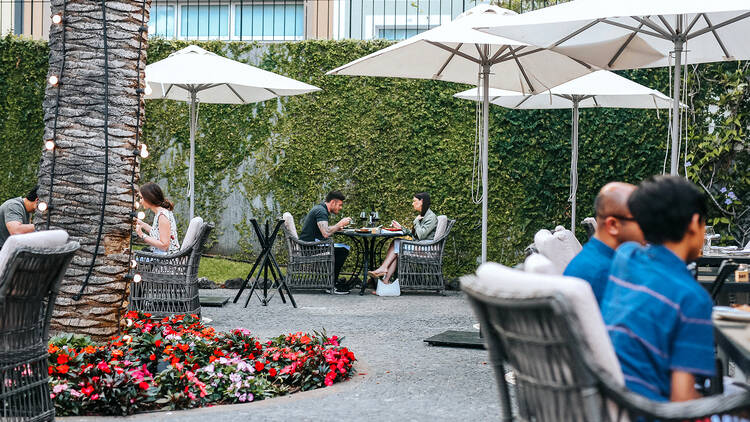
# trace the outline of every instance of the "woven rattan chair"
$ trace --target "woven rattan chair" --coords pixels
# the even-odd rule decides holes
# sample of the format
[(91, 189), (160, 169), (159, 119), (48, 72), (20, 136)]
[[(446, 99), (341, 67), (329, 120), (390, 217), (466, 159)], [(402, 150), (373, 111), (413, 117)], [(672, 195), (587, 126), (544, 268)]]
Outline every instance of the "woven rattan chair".
[(59, 285), (74, 254), (79, 248), (78, 242), (68, 242), (68, 235), (64, 231), (57, 230), (12, 236), (5, 243), (0, 254), (0, 378), (0, 421), (45, 421), (54, 419), (54, 407), (50, 398), (48, 374), (48, 329)]
[(170, 254), (158, 254), (140, 251), (135, 253), (137, 264), (136, 273), (141, 275), (141, 281), (131, 283), (128, 309), (151, 314), (154, 319), (179, 314), (194, 314), (200, 316), (201, 312), (198, 284), (198, 270), (202, 253), (206, 242), (213, 226), (205, 222), (199, 217), (195, 217), (191, 222), (180, 250)]
[(445, 282), (442, 269), (442, 262), (446, 240), (456, 220), (449, 220), (441, 214), (438, 218), (438, 226), (433, 240), (419, 241), (401, 241), (398, 262), (398, 278), (401, 291), (412, 290), (436, 290), (442, 294), (445, 290)]
[(283, 228), (285, 235), (289, 257), (287, 269), (286, 282), (291, 289), (319, 289), (332, 290), (334, 286), (334, 242), (331, 238), (316, 242), (301, 241), (298, 237), (294, 220), (289, 212), (283, 214), (284, 223)]
[(750, 393), (714, 396), (681, 403), (654, 402), (625, 388), (620, 369), (602, 321), (592, 292), (583, 281), (567, 277), (523, 273), (495, 264), (485, 264), (478, 271), (478, 276), (462, 277), (462, 288), (467, 294), (481, 325), (499, 389), (503, 421), (519, 420), (544, 422), (571, 421), (698, 421), (710, 416), (750, 410)]

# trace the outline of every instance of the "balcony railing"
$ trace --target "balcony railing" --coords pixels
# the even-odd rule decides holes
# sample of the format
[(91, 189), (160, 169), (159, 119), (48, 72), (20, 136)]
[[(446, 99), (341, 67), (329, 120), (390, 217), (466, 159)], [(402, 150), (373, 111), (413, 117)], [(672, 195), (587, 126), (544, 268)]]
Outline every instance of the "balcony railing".
[[(259, 0), (255, 1), (217, 0), (152, 0), (149, 27), (149, 35), (170, 39), (246, 41), (289, 41), (309, 39), (403, 39), (450, 21), (460, 14), (479, 3), (471, 0)], [(50, 0), (0, 0), (0, 31), (3, 35), (9, 32), (26, 35), (38, 39), (48, 38), (50, 22)], [(503, 0), (494, 2), (502, 6), (521, 12), (563, 2), (568, 0)]]

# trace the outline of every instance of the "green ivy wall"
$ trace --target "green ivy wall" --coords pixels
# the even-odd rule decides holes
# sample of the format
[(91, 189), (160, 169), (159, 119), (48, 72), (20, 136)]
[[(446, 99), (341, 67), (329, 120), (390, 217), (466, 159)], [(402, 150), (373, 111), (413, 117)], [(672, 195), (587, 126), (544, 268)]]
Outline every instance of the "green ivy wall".
[[(411, 194), (427, 190), (432, 196), (434, 210), (458, 220), (447, 246), (446, 273), (453, 276), (472, 271), (480, 250), (480, 207), (471, 202), (475, 104), (451, 96), (467, 86), (441, 82), (324, 75), (326, 71), (389, 45), (386, 41), (308, 41), (291, 43), (266, 44), (208, 42), (199, 44), (206, 49), (321, 87), (321, 92), (251, 105), (201, 105), (196, 164), (197, 213), (219, 222), (229, 211), (263, 218), (289, 211), (298, 219), (330, 189), (342, 189), (348, 197), (342, 215), (353, 217), (374, 206), (383, 218), (411, 221)], [(570, 150), (570, 111), (512, 111), (492, 106), (490, 125), (490, 186), (489, 259), (515, 264), (536, 230), (569, 222), (568, 185)], [(578, 216), (590, 215), (594, 195), (602, 184), (613, 179), (636, 182), (662, 170), (667, 114), (652, 111), (602, 109), (581, 111)], [(46, 45), (7, 36), (0, 40), (0, 167), (0, 198), (10, 198), (33, 184), (42, 144), (42, 99), (47, 56)], [(184, 102), (148, 101), (143, 137), (153, 156), (144, 162), (142, 180), (156, 180), (168, 187), (168, 194), (179, 202), (178, 224), (185, 226), (186, 163), (189, 149), (188, 108)], [(666, 93), (669, 78), (665, 69), (627, 72), (625, 76)], [(151, 40), (147, 54), (151, 63), (186, 45), (182, 42)], [(233, 227), (224, 227), (225, 231), (238, 230), (241, 248), (247, 252), (251, 246), (250, 227), (242, 219)], [(235, 210), (226, 210), (227, 197), (232, 197)]]

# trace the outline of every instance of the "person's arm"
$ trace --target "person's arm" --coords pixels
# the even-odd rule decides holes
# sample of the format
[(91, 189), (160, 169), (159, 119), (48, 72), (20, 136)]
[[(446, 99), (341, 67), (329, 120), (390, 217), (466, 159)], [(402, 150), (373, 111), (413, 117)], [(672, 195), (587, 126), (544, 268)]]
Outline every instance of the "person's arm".
[(136, 224), (141, 227), (142, 230), (146, 232), (150, 232), (152, 228), (150, 225), (139, 219), (136, 219)]
[(324, 238), (328, 238), (332, 235), (340, 230), (351, 222), (351, 220), (349, 217), (345, 217), (333, 226), (329, 226), (328, 220), (322, 220), (317, 222), (318, 227), (320, 231)]
[(417, 239), (424, 239), (433, 231), (434, 231), (437, 225), (437, 220), (434, 216), (434, 214), (430, 214), (422, 218), (415, 219), (414, 224), (414, 229)]
[(146, 243), (163, 251), (168, 251), (170, 243), (171, 233), (171, 226), (169, 220), (166, 215), (163, 214), (159, 216), (159, 238), (155, 238), (148, 235), (143, 235), (142, 238)]
[(25, 224), (23, 223), (26, 211), (23, 205), (15, 203), (11, 206), (10, 206), (6, 213), (4, 222), (8, 231), (11, 235), (30, 233), (34, 231), (34, 224)]
[(683, 371), (673, 371), (671, 378), (671, 388), (670, 401), (676, 402), (692, 400), (701, 398), (701, 394), (695, 389), (695, 379), (694, 375)]

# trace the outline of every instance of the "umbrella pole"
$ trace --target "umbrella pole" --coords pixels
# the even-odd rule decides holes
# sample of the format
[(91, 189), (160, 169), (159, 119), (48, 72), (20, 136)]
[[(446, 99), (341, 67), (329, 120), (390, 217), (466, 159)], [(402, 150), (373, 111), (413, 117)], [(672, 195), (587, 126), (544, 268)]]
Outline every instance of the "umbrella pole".
[(482, 94), (483, 104), (483, 134), (481, 154), (482, 166), (482, 234), (481, 257), (481, 263), (485, 263), (487, 259), (488, 218), (488, 141), (489, 111), (489, 88), (490, 64), (483, 64), (482, 68), (483, 78)]
[(579, 111), (580, 99), (574, 98), (573, 102), (572, 117), (572, 127), (571, 146), (572, 144), (571, 157), (570, 184), (570, 196), (569, 200), (571, 203), (571, 226), (570, 230), (575, 233), (576, 223), (576, 201), (578, 182), (577, 166), (578, 156)]
[(196, 107), (197, 95), (195, 91), (191, 91), (190, 114), (190, 147), (189, 170), (189, 217), (191, 221), (194, 216), (194, 198), (195, 194), (194, 189), (194, 141), (197, 128), (197, 116)]
[(672, 139), (671, 166), (670, 175), (678, 175), (678, 170), (680, 147), (680, 98), (681, 78), (682, 56), (684, 42), (679, 39), (675, 41), (675, 57), (673, 95), (674, 97), (672, 119)]

